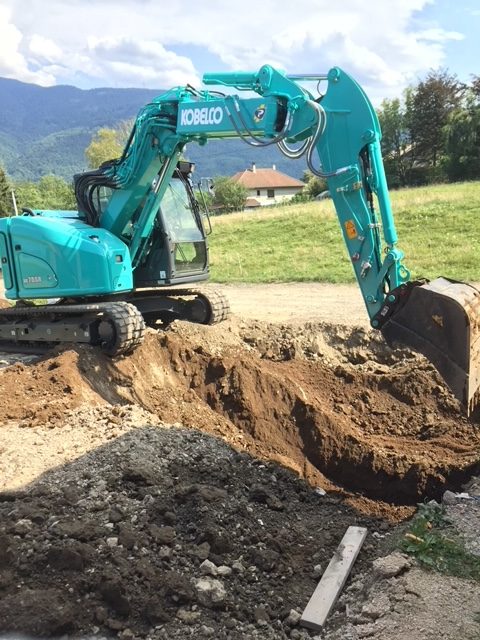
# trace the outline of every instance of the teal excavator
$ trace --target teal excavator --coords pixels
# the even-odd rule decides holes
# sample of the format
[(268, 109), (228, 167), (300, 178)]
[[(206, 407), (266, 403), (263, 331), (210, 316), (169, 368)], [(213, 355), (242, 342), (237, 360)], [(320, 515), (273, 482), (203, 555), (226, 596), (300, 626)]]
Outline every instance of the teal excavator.
[[(85, 343), (96, 345), (112, 356), (132, 351), (142, 340), (145, 325), (179, 318), (208, 324), (222, 321), (228, 313), (228, 302), (219, 294), (196, 286), (208, 277), (207, 217), (195, 198), (190, 176), (191, 164), (181, 159), (187, 143), (203, 145), (214, 139), (237, 138), (256, 148), (274, 144), (291, 160), (304, 156), (311, 173), (326, 179), (346, 246), (373, 327), (381, 331), (388, 343), (406, 345), (428, 357), (469, 412), (477, 404), (480, 381), (479, 292), (471, 285), (442, 278), (431, 281), (412, 281), (399, 250), (380, 150), (381, 133), (376, 113), (361, 87), (339, 67), (318, 75), (287, 75), (265, 64), (258, 72), (205, 74), (204, 85), (216, 85), (214, 90), (197, 90), (190, 86), (177, 87), (153, 100), (140, 111), (121, 157), (74, 178), (78, 211), (23, 210), (22, 215), (0, 219), (0, 258), (7, 298), (17, 301), (13, 307), (0, 310), (0, 347), (18, 349), (31, 344)], [(48, 304), (34, 304), (44, 298)]]

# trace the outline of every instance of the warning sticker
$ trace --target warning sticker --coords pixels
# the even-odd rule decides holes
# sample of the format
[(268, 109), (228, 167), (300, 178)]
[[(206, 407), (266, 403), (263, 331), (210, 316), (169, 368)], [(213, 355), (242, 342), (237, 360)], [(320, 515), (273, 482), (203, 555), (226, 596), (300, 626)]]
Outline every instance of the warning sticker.
[(356, 238), (358, 235), (357, 230), (355, 224), (353, 220), (347, 220), (344, 224), (346, 232), (347, 237), (352, 240)]

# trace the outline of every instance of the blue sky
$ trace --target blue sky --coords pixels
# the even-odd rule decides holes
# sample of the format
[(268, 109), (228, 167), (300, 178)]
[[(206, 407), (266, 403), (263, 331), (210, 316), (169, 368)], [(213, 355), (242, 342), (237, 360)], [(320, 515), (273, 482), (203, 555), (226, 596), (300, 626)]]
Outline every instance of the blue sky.
[(189, 82), (199, 86), (203, 72), (233, 69), (256, 70), (266, 62), (292, 73), (321, 73), (336, 64), (358, 79), (376, 104), (384, 97), (398, 96), (408, 83), (414, 83), (431, 68), (446, 67), (466, 82), (472, 74), (480, 74), (480, 0), (345, 0), (335, 3), (330, 0), (296, 0), (292, 4), (273, 0), (245, 0), (234, 2), (227, 0), (166, 1), (158, 0), (0, 0), (0, 75), (43, 85), (71, 84), (84, 88), (101, 86), (167, 88)]

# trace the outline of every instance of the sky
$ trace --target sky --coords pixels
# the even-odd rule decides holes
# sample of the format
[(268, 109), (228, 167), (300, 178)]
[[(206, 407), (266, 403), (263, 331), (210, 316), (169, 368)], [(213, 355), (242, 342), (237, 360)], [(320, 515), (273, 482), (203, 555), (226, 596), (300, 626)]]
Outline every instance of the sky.
[(480, 0), (298, 0), (244, 0), (233, 2), (226, 0), (17, 0), (0, 0), (0, 76), (43, 85), (69, 84), (86, 89), (96, 87), (140, 87), (164, 89), (187, 83), (200, 86), (203, 72), (234, 70), (256, 71), (266, 62), (291, 74), (327, 72), (331, 66), (339, 66), (354, 76), (375, 102), (398, 96), (408, 84), (414, 84), (431, 69), (447, 68), (465, 82), (474, 74), (480, 75)]

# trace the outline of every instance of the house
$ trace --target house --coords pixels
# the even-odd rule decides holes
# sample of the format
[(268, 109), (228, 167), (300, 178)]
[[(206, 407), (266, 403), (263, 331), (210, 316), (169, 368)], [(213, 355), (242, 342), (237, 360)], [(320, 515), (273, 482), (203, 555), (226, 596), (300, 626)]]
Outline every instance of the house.
[(245, 208), (252, 208), (277, 204), (284, 202), (290, 199), (305, 187), (304, 183), (281, 172), (276, 170), (275, 164), (272, 168), (257, 168), (253, 162), (251, 168), (235, 174), (232, 178), (232, 180), (244, 186), (248, 191), (246, 206)]

